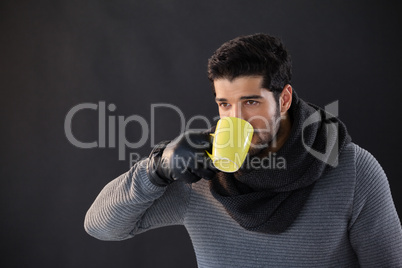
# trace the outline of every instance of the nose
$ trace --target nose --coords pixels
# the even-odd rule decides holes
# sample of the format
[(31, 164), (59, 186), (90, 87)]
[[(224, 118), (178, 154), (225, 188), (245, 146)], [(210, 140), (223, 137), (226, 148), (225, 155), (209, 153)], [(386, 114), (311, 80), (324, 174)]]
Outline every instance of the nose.
[(244, 115), (241, 108), (241, 103), (236, 103), (238, 104), (233, 105), (231, 110), (230, 111), (230, 116), (233, 117), (244, 119)]

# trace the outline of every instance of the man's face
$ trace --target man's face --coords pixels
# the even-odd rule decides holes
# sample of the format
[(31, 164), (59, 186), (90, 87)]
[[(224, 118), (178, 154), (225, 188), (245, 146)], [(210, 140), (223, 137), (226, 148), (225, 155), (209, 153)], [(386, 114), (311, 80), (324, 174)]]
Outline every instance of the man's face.
[(249, 153), (251, 155), (257, 155), (269, 146), (274, 146), (275, 138), (279, 128), (281, 119), (279, 109), (274, 97), (273, 93), (266, 89), (262, 88), (262, 82), (263, 78), (260, 76), (246, 76), (244, 77), (239, 77), (230, 82), (228, 79), (218, 79), (214, 81), (216, 96), (215, 100), (218, 105), (220, 117), (236, 117), (241, 118), (249, 122), (254, 127), (254, 133)]

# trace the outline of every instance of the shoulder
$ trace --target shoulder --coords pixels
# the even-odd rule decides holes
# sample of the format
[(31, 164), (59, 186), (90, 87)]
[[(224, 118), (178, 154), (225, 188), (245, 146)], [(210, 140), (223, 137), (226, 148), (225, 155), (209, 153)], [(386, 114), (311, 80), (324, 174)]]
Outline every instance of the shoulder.
[(349, 143), (342, 151), (339, 158), (339, 166), (335, 169), (338, 175), (342, 177), (348, 178), (349, 184), (353, 189), (355, 204), (360, 202), (364, 204), (367, 198), (376, 198), (389, 191), (389, 185), (387, 177), (382, 167), (375, 157), (367, 150), (354, 143)]
[(340, 155), (339, 160), (339, 165), (340, 169), (348, 167), (349, 169), (354, 168), (357, 181), (378, 180), (386, 180), (385, 172), (377, 160), (370, 152), (356, 144), (351, 142), (344, 148)]
[(355, 144), (354, 143), (355, 156), (356, 178), (358, 183), (365, 185), (379, 185), (383, 184), (384, 186), (388, 186), (388, 181), (385, 173), (382, 167), (375, 157), (371, 153), (365, 149)]
[(353, 215), (351, 222), (352, 225), (365, 207), (367, 212), (373, 217), (374, 217), (375, 212), (379, 210), (387, 211), (388, 209), (392, 209), (393, 205), (392, 196), (391, 196), (389, 183), (386, 175), (380, 164), (372, 154), (363, 148), (355, 144), (354, 143), (355, 156), (356, 178), (354, 193)]

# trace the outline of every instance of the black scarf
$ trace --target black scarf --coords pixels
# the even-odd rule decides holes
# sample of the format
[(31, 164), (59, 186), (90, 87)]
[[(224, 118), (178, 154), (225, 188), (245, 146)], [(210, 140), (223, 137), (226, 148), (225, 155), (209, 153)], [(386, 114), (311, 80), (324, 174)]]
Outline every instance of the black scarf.
[[(315, 183), (328, 169), (336, 167), (338, 156), (347, 143), (351, 142), (351, 138), (347, 132), (345, 125), (339, 120), (322, 109), (299, 98), (294, 90), (292, 104), (288, 111), (292, 124), (290, 136), (283, 146), (274, 154), (260, 163), (262, 168), (252, 168), (252, 158), (248, 157), (240, 170), (234, 173), (218, 172), (215, 178), (209, 181), (211, 193), (224, 207), (230, 216), (244, 228), (251, 231), (273, 234), (284, 232), (295, 220), (309, 197)], [(306, 147), (315, 149), (317, 154), (323, 153), (317, 159)], [(302, 140), (302, 131), (304, 131), (303, 136), (305, 147)]]

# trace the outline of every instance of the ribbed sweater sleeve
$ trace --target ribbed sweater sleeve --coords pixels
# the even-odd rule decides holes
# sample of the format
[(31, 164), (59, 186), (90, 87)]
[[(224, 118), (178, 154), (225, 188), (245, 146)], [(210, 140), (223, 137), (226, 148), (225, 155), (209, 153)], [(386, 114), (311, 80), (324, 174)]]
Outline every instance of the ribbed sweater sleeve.
[(148, 158), (137, 163), (127, 172), (121, 175), (107, 184), (99, 194), (85, 216), (84, 227), (88, 234), (100, 240), (122, 240), (130, 238), (137, 234), (156, 227), (178, 224), (182, 223), (188, 202), (190, 190), (188, 184), (174, 183), (166, 187), (159, 187), (154, 185), (150, 182), (146, 170)]
[(352, 216), (349, 226), (350, 241), (357, 255), (361, 267), (402, 267), (402, 232), (401, 225), (392, 198), (387, 178), (383, 170), (377, 161), (368, 151), (356, 146), (356, 182), (353, 207)]

